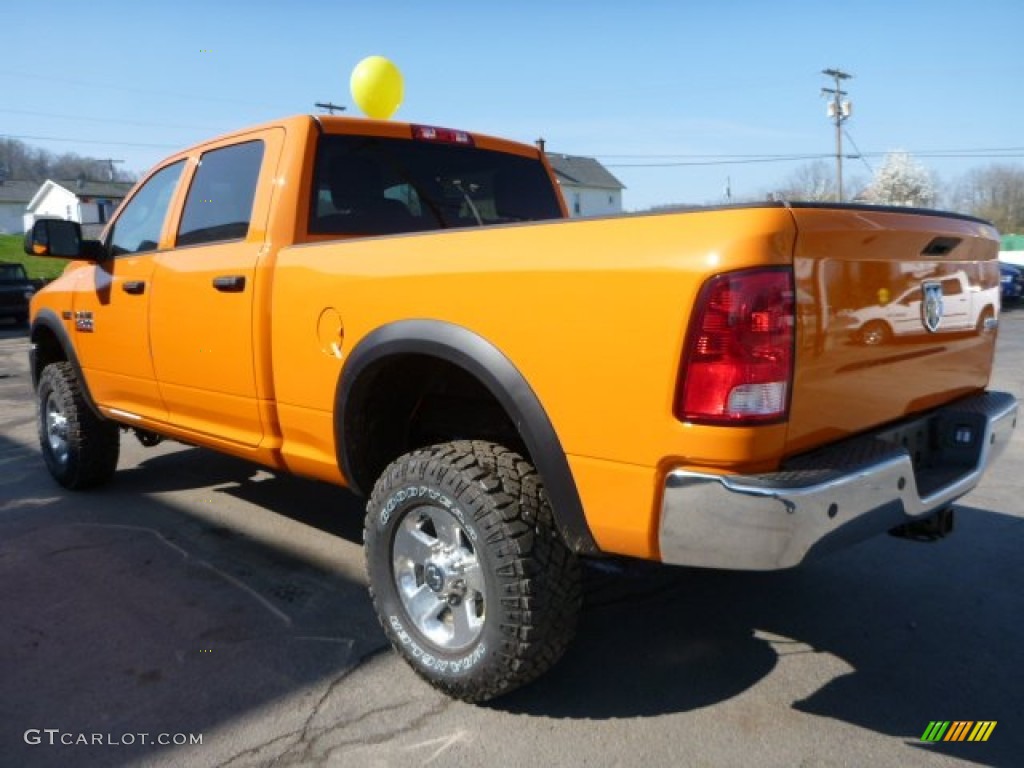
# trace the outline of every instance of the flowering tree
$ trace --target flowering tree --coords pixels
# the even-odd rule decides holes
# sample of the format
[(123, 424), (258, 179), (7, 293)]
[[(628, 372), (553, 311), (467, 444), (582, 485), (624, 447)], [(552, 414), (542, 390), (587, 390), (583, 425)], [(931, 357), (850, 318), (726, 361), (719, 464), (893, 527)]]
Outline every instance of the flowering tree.
[(882, 164), (877, 170), (871, 183), (863, 193), (863, 197), (867, 202), (888, 205), (915, 207), (927, 207), (935, 204), (937, 195), (935, 182), (930, 171), (912, 158), (908, 152), (896, 151), (887, 154)]

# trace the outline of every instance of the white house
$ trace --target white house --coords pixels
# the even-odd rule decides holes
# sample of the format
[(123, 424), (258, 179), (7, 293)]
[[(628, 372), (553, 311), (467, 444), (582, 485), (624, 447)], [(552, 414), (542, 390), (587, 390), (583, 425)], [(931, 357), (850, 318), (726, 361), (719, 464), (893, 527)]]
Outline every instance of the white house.
[(593, 158), (560, 154), (548, 153), (547, 158), (552, 167), (571, 217), (610, 215), (622, 212), (622, 192), (626, 187), (599, 162)]
[(1015, 251), (999, 251), (998, 256), (999, 261), (1017, 266), (1024, 267), (1024, 250), (1017, 250)]
[(55, 218), (75, 221), (85, 225), (103, 225), (108, 221), (117, 207), (134, 185), (129, 182), (101, 182), (81, 180), (71, 181), (56, 181), (47, 179), (38, 189), (24, 210), (23, 225), (25, 231), (29, 230), (36, 219), (45, 218)]
[(0, 234), (21, 234), (23, 230), (23, 215), (28, 204), (38, 189), (38, 182), (19, 180), (4, 180), (0, 174)]

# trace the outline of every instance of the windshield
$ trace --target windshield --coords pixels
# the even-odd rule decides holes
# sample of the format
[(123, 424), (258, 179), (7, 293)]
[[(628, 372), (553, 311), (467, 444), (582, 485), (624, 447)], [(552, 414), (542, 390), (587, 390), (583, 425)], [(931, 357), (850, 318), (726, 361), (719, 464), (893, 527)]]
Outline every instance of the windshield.
[(338, 234), (383, 234), (563, 218), (553, 185), (542, 164), (535, 159), (473, 147), (411, 140), (339, 135), (321, 137), (317, 153), (311, 210), (310, 232)]
[(0, 264), (0, 281), (7, 282), (23, 282), (27, 281), (27, 275), (22, 265), (18, 264)]

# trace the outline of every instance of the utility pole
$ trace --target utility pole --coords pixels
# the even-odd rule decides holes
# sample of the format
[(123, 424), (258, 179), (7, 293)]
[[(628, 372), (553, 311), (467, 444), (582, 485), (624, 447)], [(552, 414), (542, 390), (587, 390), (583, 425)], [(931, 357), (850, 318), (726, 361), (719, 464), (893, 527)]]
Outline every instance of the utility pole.
[(317, 107), (328, 111), (332, 116), (336, 111), (345, 111), (347, 107), (343, 106), (336, 105), (330, 102), (316, 102), (315, 105)]
[(124, 163), (124, 161), (119, 159), (115, 159), (107, 158), (99, 161), (108, 165), (108, 181), (114, 181), (115, 177), (115, 172), (114, 165)]
[(821, 88), (822, 95), (831, 98), (827, 111), (828, 116), (834, 120), (836, 148), (835, 152), (838, 202), (843, 202), (842, 149), (842, 123), (851, 115), (851, 106), (849, 101), (842, 98), (848, 93), (841, 89), (841, 81), (852, 78), (851, 75), (835, 68), (822, 70), (822, 74), (834, 79), (835, 88)]

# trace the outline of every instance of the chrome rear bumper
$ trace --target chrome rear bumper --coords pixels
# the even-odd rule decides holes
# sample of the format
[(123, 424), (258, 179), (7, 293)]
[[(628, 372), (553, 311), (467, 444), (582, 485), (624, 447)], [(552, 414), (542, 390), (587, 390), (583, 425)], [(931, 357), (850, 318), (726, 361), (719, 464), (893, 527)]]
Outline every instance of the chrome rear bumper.
[(899, 425), (828, 446), (793, 459), (779, 472), (754, 475), (719, 475), (677, 470), (666, 476), (659, 534), (662, 561), (672, 564), (743, 570), (772, 570), (793, 567), (808, 558), (849, 545), (902, 524), (923, 519), (975, 488), (984, 472), (1006, 446), (1017, 423), (1018, 401), (1008, 393), (989, 392), (960, 400)]

